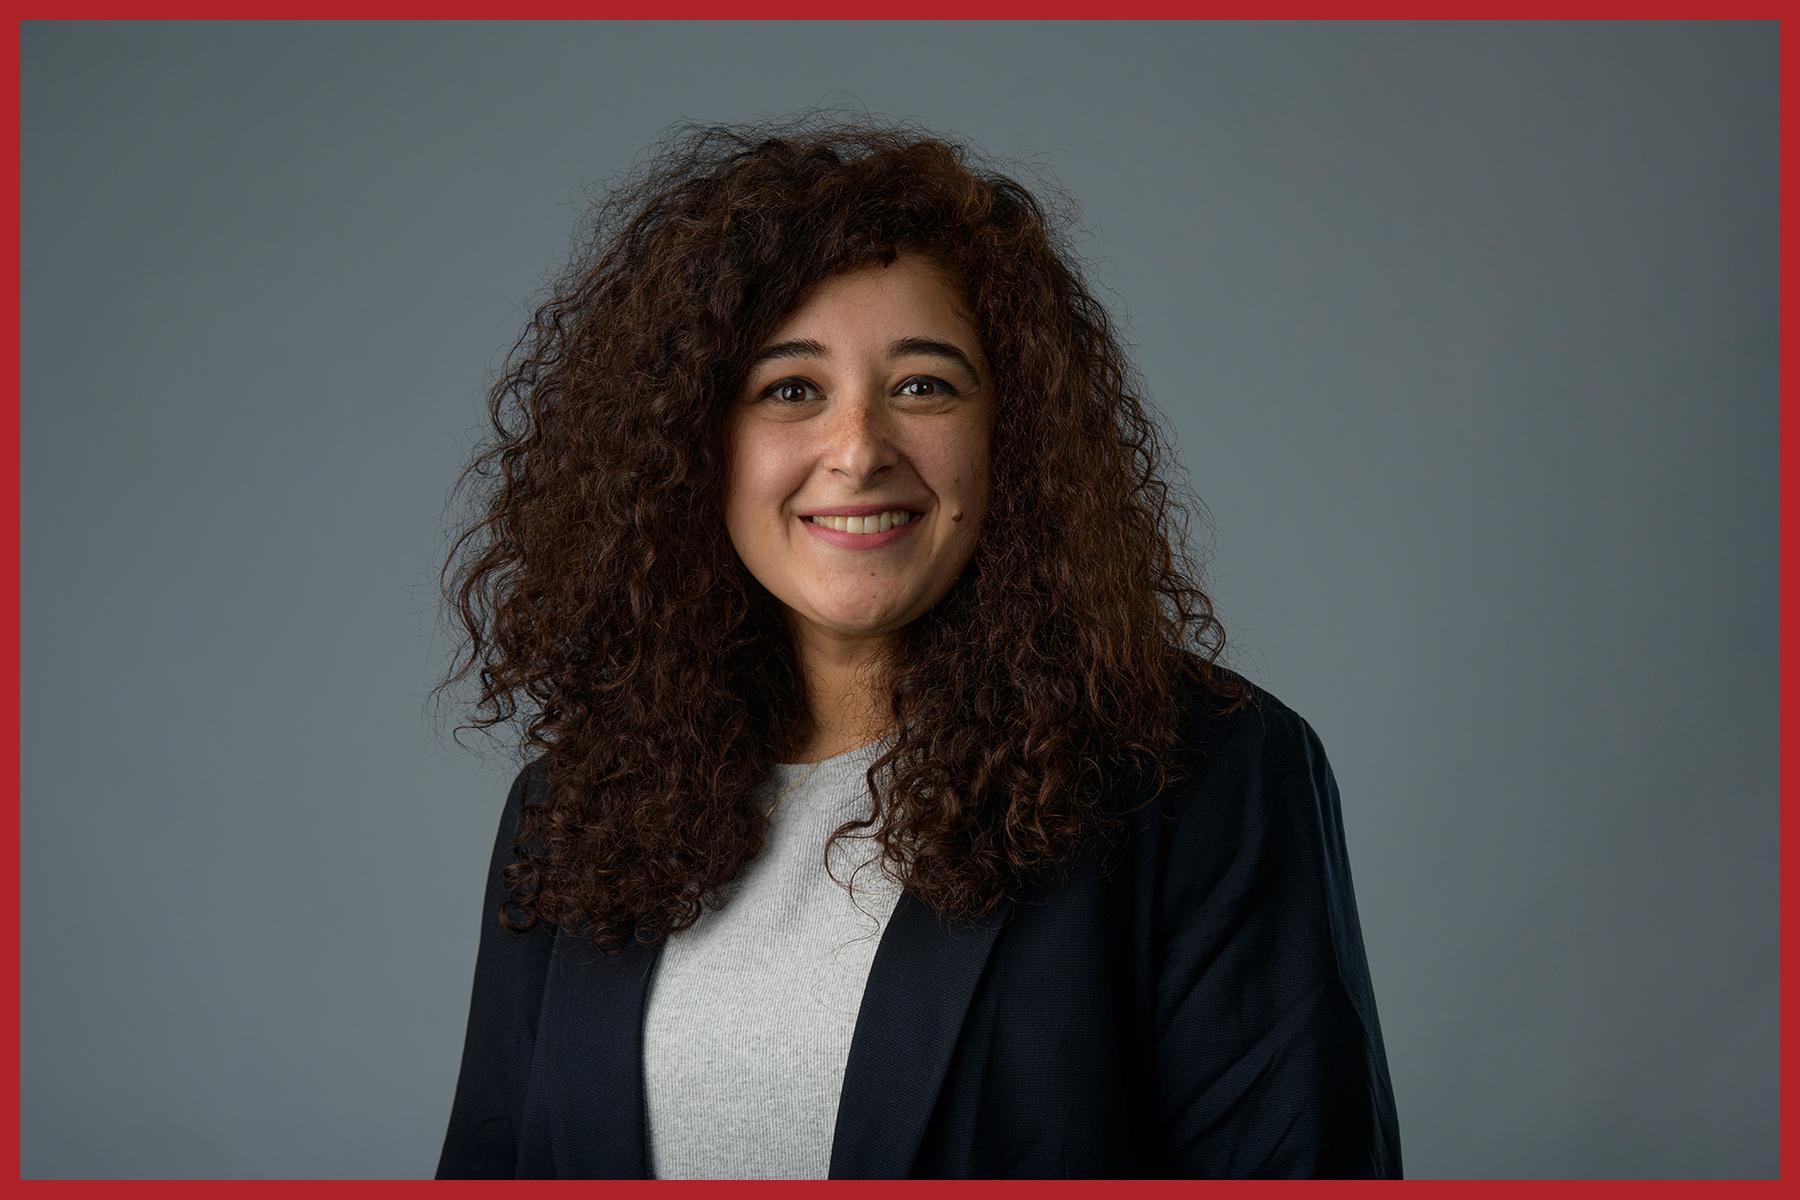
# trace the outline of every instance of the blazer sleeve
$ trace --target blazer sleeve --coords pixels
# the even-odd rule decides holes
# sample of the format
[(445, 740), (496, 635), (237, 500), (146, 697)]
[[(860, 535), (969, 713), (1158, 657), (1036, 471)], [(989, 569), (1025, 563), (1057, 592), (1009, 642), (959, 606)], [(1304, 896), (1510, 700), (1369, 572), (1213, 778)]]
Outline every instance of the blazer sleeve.
[(1265, 692), (1202, 771), (1173, 827), (1156, 893), (1159, 963), (1154, 993), (1155, 1087), (1158, 1123), (1169, 1178), (1402, 1178), (1402, 1161), (1395, 1105), (1347, 860), (1337, 785), (1320, 739), (1306, 720)]
[(501, 868), (512, 859), (512, 841), (538, 758), (520, 770), (507, 795), (492, 850), (484, 892), (478, 947), (460, 1069), (435, 1179), (515, 1178), (519, 1121), (531, 1061), (542, 991), (555, 929), (543, 921), (522, 934), (505, 930), (498, 922), (499, 909), (508, 892), (501, 879)]

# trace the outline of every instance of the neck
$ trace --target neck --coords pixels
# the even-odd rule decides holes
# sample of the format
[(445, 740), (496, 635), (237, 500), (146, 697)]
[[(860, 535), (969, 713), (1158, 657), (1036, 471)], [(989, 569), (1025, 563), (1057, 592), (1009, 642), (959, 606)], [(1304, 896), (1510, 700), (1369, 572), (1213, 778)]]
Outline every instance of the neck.
[(796, 649), (806, 685), (811, 733), (797, 753), (797, 762), (815, 762), (869, 744), (888, 732), (892, 724), (882, 677), (884, 641), (868, 638), (848, 638), (804, 628), (795, 632)]

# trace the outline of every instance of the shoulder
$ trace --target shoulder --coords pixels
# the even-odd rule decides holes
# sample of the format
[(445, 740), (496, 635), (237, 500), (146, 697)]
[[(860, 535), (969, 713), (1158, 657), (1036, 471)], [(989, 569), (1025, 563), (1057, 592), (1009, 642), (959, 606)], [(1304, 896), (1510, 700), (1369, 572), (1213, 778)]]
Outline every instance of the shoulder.
[(1248, 695), (1243, 705), (1222, 712), (1223, 702), (1201, 683), (1195, 667), (1185, 673), (1182, 703), (1183, 765), (1191, 776), (1190, 783), (1200, 783), (1209, 776), (1238, 774), (1258, 765), (1310, 765), (1323, 757), (1323, 744), (1309, 721), (1272, 691), (1231, 669), (1215, 665), (1211, 670), (1243, 687)]
[(513, 858), (515, 841), (524, 807), (539, 807), (547, 802), (546, 771), (547, 756), (540, 754), (527, 762), (515, 772), (498, 815), (489, 866), (489, 888), (498, 888), (500, 869)]
[(1222, 870), (1231, 861), (1317, 855), (1320, 840), (1333, 841), (1340, 821), (1337, 786), (1322, 740), (1310, 722), (1277, 694), (1239, 674), (1214, 667), (1247, 685), (1248, 703), (1227, 713), (1220, 713), (1220, 701), (1194, 683), (1185, 699), (1180, 770), (1152, 806), (1158, 817), (1152, 835), (1166, 870), (1170, 858)]
[(503, 824), (516, 825), (520, 810), (526, 806), (538, 806), (547, 802), (547, 754), (539, 754), (526, 762), (515, 773), (507, 793), (502, 816)]

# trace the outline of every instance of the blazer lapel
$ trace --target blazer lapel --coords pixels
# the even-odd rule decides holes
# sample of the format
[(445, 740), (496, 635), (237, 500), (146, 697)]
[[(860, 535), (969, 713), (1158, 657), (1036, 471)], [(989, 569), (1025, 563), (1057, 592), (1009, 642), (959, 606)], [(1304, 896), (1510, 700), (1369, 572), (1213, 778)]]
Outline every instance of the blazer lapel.
[(618, 956), (603, 955), (589, 943), (559, 928), (552, 948), (534, 1054), (519, 1172), (521, 1178), (625, 1179), (649, 1177), (642, 1055), (643, 1017), (649, 982), (664, 943), (646, 947), (632, 939)]
[(997, 935), (1015, 903), (1009, 897), (970, 928), (951, 930), (929, 907), (902, 892), (871, 964), (850, 1046), (835, 1127), (829, 1178), (907, 1179), (943, 1081), (973, 993)]
[[(1015, 903), (1007, 899), (969, 928), (952, 929), (909, 893), (901, 893), (872, 961), (849, 1050), (836, 1121), (829, 1178), (906, 1178), (917, 1154), (974, 990), (995, 939)], [(649, 983), (665, 943), (647, 947), (630, 941), (619, 956), (602, 956), (590, 944), (559, 929), (552, 948), (533, 1060), (519, 1161), (521, 1178), (633, 1179), (650, 1177), (643, 1069), (643, 1026)]]

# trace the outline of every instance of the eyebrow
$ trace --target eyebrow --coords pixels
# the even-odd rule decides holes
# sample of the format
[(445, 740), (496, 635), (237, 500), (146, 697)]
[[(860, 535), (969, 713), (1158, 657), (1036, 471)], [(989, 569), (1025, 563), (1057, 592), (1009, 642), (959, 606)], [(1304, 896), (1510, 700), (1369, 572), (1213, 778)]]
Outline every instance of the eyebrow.
[[(911, 355), (927, 356), (953, 362), (962, 367), (980, 386), (981, 378), (970, 358), (954, 344), (934, 338), (909, 336), (895, 339), (887, 347), (887, 357), (891, 359)], [(750, 361), (750, 367), (775, 359), (805, 357), (830, 358), (830, 352), (824, 344), (814, 339), (792, 339), (768, 345), (757, 351)]]

